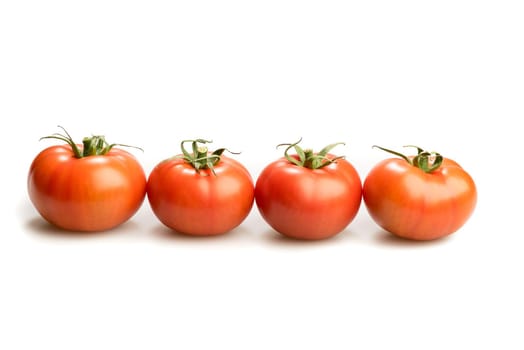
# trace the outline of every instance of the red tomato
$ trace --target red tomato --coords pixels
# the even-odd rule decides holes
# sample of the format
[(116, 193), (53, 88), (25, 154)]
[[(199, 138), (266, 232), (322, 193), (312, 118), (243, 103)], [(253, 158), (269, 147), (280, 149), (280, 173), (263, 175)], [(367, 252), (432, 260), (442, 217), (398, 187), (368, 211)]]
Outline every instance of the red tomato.
[[(147, 183), (147, 194), (149, 202), (154, 213), (160, 221), (168, 227), (180, 233), (202, 236), (223, 234), (240, 225), (251, 211), (254, 199), (254, 185), (251, 176), (246, 168), (239, 162), (221, 154), (226, 149), (220, 149), (212, 153), (208, 152), (206, 147), (198, 147), (196, 143), (206, 143), (211, 141), (199, 140), (185, 140), (181, 146), (184, 153), (161, 162), (152, 170)], [(192, 142), (194, 152), (190, 153), (184, 150), (184, 142)]]
[(402, 157), (386, 159), (377, 164), (368, 174), (363, 184), (363, 198), (368, 211), (373, 220), (385, 230), (399, 237), (416, 240), (431, 240), (443, 237), (455, 232), (464, 225), (473, 212), (476, 205), (477, 195), (475, 183), (469, 174), (453, 160), (443, 157), (437, 153), (430, 153), (418, 148), (419, 155), (412, 157), (407, 157), (401, 154), (378, 147)]
[[(348, 161), (328, 153), (337, 144), (329, 145), (320, 152), (314, 153), (310, 150), (302, 150), (297, 144), (289, 144), (284, 156), (266, 166), (258, 177), (255, 189), (255, 198), (257, 206), (264, 220), (274, 229), (283, 235), (293, 238), (308, 240), (324, 239), (336, 235), (345, 229), (357, 214), (361, 201), (361, 180), (356, 170)], [(298, 154), (290, 155), (286, 154), (291, 147), (295, 148)]]
[[(146, 176), (141, 166), (132, 154), (107, 144), (101, 135), (84, 139), (84, 145), (75, 145), (70, 137), (57, 134), (51, 137), (66, 141), (68, 145), (52, 146), (41, 151), (32, 162), (28, 176), (28, 192), (33, 205), (44, 219), (62, 229), (74, 231), (101, 231), (113, 228), (128, 220), (140, 208), (145, 196)], [(97, 144), (105, 149), (97, 148)], [(87, 155), (88, 151), (95, 155)]]

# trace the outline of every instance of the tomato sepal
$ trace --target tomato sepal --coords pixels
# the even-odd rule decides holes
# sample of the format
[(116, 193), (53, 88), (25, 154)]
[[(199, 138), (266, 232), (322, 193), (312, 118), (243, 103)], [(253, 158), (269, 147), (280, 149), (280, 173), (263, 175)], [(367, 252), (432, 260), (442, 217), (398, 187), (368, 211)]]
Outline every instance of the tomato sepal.
[(380, 146), (374, 145), (373, 148), (377, 148), (379, 149), (400, 157), (411, 165), (416, 167), (422, 170), (426, 173), (430, 173), (436, 170), (441, 166), (443, 161), (443, 157), (440, 153), (436, 152), (430, 152), (423, 149), (417, 146), (411, 145), (407, 145), (403, 147), (413, 147), (417, 149), (417, 156), (409, 157), (399, 152), (394, 151)]
[[(277, 145), (277, 148), (284, 146), (287, 146), (284, 152), (285, 158), (291, 163), (297, 166), (312, 169), (320, 169), (333, 163), (340, 159), (344, 159), (346, 156), (339, 156), (331, 158), (328, 157), (329, 152), (338, 145), (345, 145), (345, 143), (341, 142), (334, 143), (326, 146), (319, 152), (315, 152), (311, 149), (304, 149), (298, 145), (302, 141), (302, 137), (299, 140), (293, 143), (284, 143)], [(289, 154), (289, 150), (293, 148), (295, 151), (298, 159)]]
[(89, 156), (101, 155), (105, 155), (110, 152), (112, 148), (116, 146), (127, 147), (135, 148), (143, 151), (143, 149), (139, 147), (123, 144), (117, 143), (109, 144), (105, 139), (104, 135), (94, 135), (90, 137), (84, 137), (82, 141), (82, 151), (63, 126), (57, 125), (64, 131), (65, 135), (60, 133), (55, 133), (51, 135), (42, 137), (41, 136), (40, 140), (47, 139), (57, 139), (65, 142), (71, 146), (73, 153), (75, 158), (81, 158)]
[[(189, 164), (200, 174), (200, 170), (209, 168), (214, 176), (217, 176), (214, 167), (220, 162), (222, 154), (226, 151), (232, 154), (239, 154), (241, 153), (231, 151), (226, 148), (220, 148), (211, 152), (208, 149), (205, 144), (213, 142), (211, 140), (199, 139), (193, 140), (190, 139), (181, 141), (180, 147), (183, 154), (174, 156), (182, 159)], [(191, 146), (192, 152), (190, 152), (186, 149), (185, 144), (191, 142)]]

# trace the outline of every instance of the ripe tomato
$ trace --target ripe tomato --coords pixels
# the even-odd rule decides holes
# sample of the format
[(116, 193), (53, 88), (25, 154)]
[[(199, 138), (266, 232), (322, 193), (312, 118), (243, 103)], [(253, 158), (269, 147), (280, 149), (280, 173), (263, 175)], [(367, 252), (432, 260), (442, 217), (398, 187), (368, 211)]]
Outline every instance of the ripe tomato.
[(363, 184), (363, 198), (368, 211), (373, 220), (385, 230), (399, 237), (416, 240), (431, 240), (446, 236), (456, 231), (463, 226), (473, 212), (476, 205), (477, 197), (476, 187), (472, 178), (461, 166), (451, 159), (443, 158), (439, 153), (429, 153), (417, 147), (418, 155), (414, 157), (407, 157), (399, 153), (385, 149), (381, 147), (376, 147), (402, 157), (386, 159), (377, 164), (368, 174)]
[(44, 138), (57, 138), (69, 144), (48, 147), (39, 153), (31, 164), (28, 176), (28, 191), (30, 199), (37, 210), (44, 219), (62, 229), (74, 231), (103, 231), (117, 226), (128, 220), (140, 207), (145, 197), (146, 178), (143, 169), (134, 156), (126, 151), (107, 144), (103, 136), (96, 136), (85, 138), (82, 145), (76, 145), (66, 131), (66, 135), (55, 134)]
[[(180, 233), (202, 236), (223, 234), (240, 225), (251, 211), (254, 199), (254, 185), (251, 176), (246, 168), (239, 162), (222, 154), (226, 149), (219, 149), (211, 153), (203, 146), (197, 146), (211, 141), (199, 140), (186, 140), (181, 143), (182, 154), (165, 160), (156, 165), (150, 174), (147, 185), (147, 194), (149, 202), (154, 213), (160, 221), (168, 227)], [(187, 141), (192, 143), (192, 153), (185, 150), (184, 145)]]
[[(258, 208), (264, 220), (274, 229), (283, 235), (293, 238), (308, 240), (324, 239), (336, 235), (346, 228), (356, 215), (360, 206), (362, 189), (360, 177), (354, 167), (346, 160), (328, 153), (336, 144), (329, 145), (316, 154), (311, 150), (304, 150), (297, 145), (300, 141), (293, 144), (286, 144), (287, 148), (283, 157), (267, 165), (258, 177), (255, 189), (255, 200)], [(293, 147), (297, 154), (289, 155), (288, 151)]]

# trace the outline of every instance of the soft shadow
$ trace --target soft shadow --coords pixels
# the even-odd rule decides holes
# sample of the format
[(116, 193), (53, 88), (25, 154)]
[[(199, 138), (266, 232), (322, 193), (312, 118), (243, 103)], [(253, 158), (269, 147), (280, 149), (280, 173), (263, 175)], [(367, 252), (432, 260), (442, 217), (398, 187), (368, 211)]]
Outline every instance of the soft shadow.
[(247, 238), (252, 238), (249, 233), (244, 227), (240, 226), (228, 232), (216, 235), (192, 235), (176, 231), (164, 225), (160, 224), (152, 227), (152, 235), (159, 238), (167, 241), (191, 243), (196, 242), (213, 242), (234, 241), (238, 242), (243, 241)]
[(313, 247), (333, 245), (340, 244), (340, 242), (347, 239), (351, 234), (349, 231), (345, 230), (338, 234), (334, 236), (327, 238), (317, 240), (313, 240), (299, 239), (290, 237), (283, 235), (272, 229), (270, 229), (262, 234), (266, 242), (272, 245), (286, 247)]
[(375, 238), (376, 242), (383, 246), (400, 247), (432, 247), (440, 245), (445, 244), (450, 240), (450, 236), (448, 236), (438, 239), (426, 241), (414, 240), (399, 237), (392, 234), (383, 230), (381, 230), (375, 233)]
[(25, 226), (28, 228), (29, 232), (48, 237), (63, 238), (82, 239), (106, 236), (110, 235), (112, 236), (124, 234), (134, 230), (138, 230), (137, 224), (130, 220), (112, 229), (103, 231), (95, 231), (91, 232), (75, 231), (66, 230), (53, 225), (48, 222), (38, 215), (28, 220)]

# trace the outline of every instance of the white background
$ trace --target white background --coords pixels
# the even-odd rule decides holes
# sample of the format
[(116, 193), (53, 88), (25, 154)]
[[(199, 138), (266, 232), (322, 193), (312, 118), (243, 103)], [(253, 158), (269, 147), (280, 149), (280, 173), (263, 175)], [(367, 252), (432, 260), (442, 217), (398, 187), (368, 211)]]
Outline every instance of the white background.
[[(524, 309), (522, 279), (523, 253), (520, 127), (515, 126), (524, 113), (524, 12), (517, 1), (220, 1), (5, 1), (0, 4), (0, 114), (2, 122), (2, 228), (0, 235), (0, 349), (477, 349), (523, 349), (522, 329)], [(319, 242), (299, 242), (282, 239), (263, 222), (255, 207), (242, 226), (222, 237), (195, 239), (171, 234), (153, 217), (147, 201), (130, 221), (113, 231), (92, 235), (63, 234), (42, 221), (27, 199), (26, 172), (36, 153), (55, 142), (38, 138), (58, 131), (61, 124), (76, 138), (103, 133), (109, 141), (143, 146), (145, 152), (133, 151), (148, 173), (158, 161), (178, 153), (182, 138), (211, 138), (216, 146), (243, 152), (238, 157), (256, 178), (262, 167), (283, 154), (274, 146), (303, 137), (303, 145), (318, 149), (331, 142), (346, 142), (334, 150), (350, 159), (364, 179), (371, 166), (388, 155), (370, 147), (375, 144), (400, 150), (404, 144), (417, 144), (458, 161), (476, 180), (480, 197), (475, 213), (463, 228), (449, 238), (427, 244), (396, 240), (373, 224), (364, 207), (347, 229), (335, 238)]]

